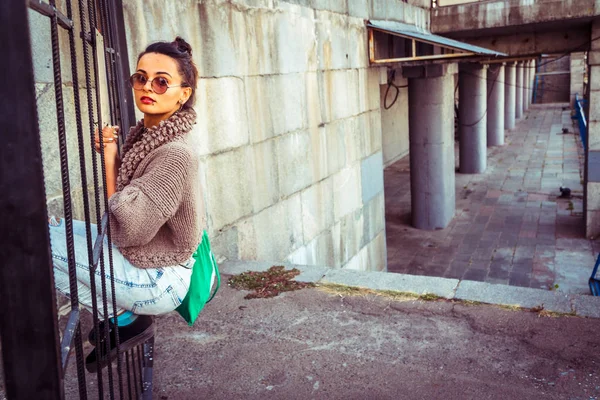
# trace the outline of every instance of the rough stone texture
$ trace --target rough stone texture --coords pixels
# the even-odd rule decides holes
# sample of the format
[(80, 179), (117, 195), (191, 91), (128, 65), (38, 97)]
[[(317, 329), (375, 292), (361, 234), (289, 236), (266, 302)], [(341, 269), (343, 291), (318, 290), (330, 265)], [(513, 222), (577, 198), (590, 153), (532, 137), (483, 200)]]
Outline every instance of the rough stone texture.
[(585, 57), (585, 53), (581, 52), (571, 53), (570, 58), (570, 100), (571, 108), (574, 108), (575, 96), (577, 93), (582, 98), (584, 94), (584, 75), (586, 71)]

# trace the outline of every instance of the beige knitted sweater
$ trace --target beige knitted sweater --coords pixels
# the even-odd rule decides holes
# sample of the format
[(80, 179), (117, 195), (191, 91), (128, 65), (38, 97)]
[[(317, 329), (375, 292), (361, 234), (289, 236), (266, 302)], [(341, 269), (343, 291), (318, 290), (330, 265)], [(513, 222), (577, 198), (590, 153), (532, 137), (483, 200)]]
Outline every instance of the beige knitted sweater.
[(142, 268), (171, 266), (187, 261), (198, 247), (205, 224), (204, 215), (204, 206), (199, 183), (199, 159), (193, 145), (193, 139), (189, 133), (196, 113), (182, 123), (175, 118), (175, 123), (170, 119), (156, 127), (146, 130), (139, 124), (129, 135), (138, 133), (138, 138), (133, 140), (140, 145), (125, 142), (123, 159), (118, 180), (117, 192), (109, 199), (110, 222), (112, 241), (133, 265)]

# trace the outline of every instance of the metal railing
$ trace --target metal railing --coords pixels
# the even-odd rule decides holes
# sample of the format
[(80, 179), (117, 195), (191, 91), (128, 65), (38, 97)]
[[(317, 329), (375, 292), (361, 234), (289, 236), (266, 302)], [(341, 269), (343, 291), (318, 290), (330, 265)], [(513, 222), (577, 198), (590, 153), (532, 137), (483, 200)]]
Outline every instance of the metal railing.
[(584, 149), (587, 149), (587, 120), (585, 114), (585, 100), (579, 97), (579, 94), (575, 94), (575, 116), (577, 120), (581, 139)]
[[(128, 71), (126, 44), (121, 0), (72, 0), (63, 0), (58, 7), (55, 0), (15, 0), (0, 2), (0, 50), (3, 57), (3, 71), (0, 75), (0, 124), (3, 133), (0, 154), (0, 235), (2, 261), (0, 272), (0, 335), (6, 396), (11, 399), (61, 399), (65, 397), (65, 381), (71, 353), (75, 352), (77, 391), (80, 399), (86, 399), (90, 392), (103, 400), (106, 391), (109, 398), (152, 398), (152, 352), (154, 338), (139, 344), (125, 354), (120, 354), (117, 329), (116, 350), (116, 368), (110, 360), (106, 369), (98, 368), (93, 391), (86, 384), (82, 331), (74, 250), (72, 176), (78, 170), (69, 166), (69, 153), (76, 152), (80, 174), (88, 260), (92, 260), (90, 267), (94, 328), (110, 354), (109, 323), (100, 333), (97, 301), (101, 301), (103, 310), (117, 309), (113, 279), (109, 281), (112, 290), (107, 289), (106, 279), (101, 279), (101, 293), (96, 293), (96, 269), (102, 277), (113, 275), (110, 229), (106, 212), (108, 200), (105, 190), (104, 152), (96, 156), (93, 149), (95, 126), (103, 126), (103, 121), (126, 127), (134, 124), (131, 92), (125, 84)], [(65, 328), (60, 336), (50, 242), (41, 139), (43, 135), (55, 135), (54, 146), (59, 149), (59, 157), (69, 278), (70, 308)], [(28, 12), (44, 16), (50, 28), (50, 39), (46, 48), (51, 48), (52, 76), (55, 103), (56, 125), (51, 132), (40, 130)], [(61, 63), (70, 63), (70, 79), (73, 84), (67, 93), (64, 80), (67, 75), (61, 67)], [(74, 123), (65, 117), (66, 103), (74, 107)], [(67, 131), (76, 134), (76, 144), (67, 145)], [(92, 241), (92, 220), (97, 221), (97, 239)], [(93, 176), (92, 193), (88, 193), (88, 175)], [(102, 247), (106, 237), (108, 245), (106, 258)]]

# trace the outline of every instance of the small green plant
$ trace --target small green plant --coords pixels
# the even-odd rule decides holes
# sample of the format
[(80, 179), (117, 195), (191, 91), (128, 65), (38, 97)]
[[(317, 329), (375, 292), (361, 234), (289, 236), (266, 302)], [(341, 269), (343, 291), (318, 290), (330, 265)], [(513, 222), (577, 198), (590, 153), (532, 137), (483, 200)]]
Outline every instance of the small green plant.
[(571, 211), (574, 210), (574, 206), (572, 201), (569, 201), (568, 204), (567, 210)]
[(292, 291), (314, 286), (314, 283), (299, 282), (292, 280), (301, 272), (295, 268), (286, 271), (284, 266), (273, 266), (266, 271), (262, 272), (254, 272), (250, 271), (231, 277), (227, 284), (231, 287), (240, 290), (250, 290), (255, 291), (245, 296), (246, 299), (276, 297), (280, 292)]

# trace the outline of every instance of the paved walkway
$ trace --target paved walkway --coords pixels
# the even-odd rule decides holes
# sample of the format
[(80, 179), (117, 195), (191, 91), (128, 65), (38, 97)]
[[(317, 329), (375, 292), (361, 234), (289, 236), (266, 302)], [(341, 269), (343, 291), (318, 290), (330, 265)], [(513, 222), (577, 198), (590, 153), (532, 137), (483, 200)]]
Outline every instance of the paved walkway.
[[(507, 134), (505, 146), (488, 149), (488, 167), (486, 173), (477, 175), (456, 174), (456, 216), (446, 229), (435, 231), (418, 230), (410, 226), (410, 176), (408, 155), (385, 170), (386, 226), (388, 253), (388, 271), (416, 275), (425, 275), (543, 289), (555, 289), (569, 293), (590, 294), (587, 284), (600, 244), (596, 241), (586, 239), (584, 235), (582, 174), (583, 152), (577, 131), (571, 121), (567, 104), (533, 105), (523, 120), (518, 122), (515, 130)], [(558, 198), (560, 186), (570, 187), (573, 195), (571, 199)], [(563, 127), (570, 133), (563, 134)]]

